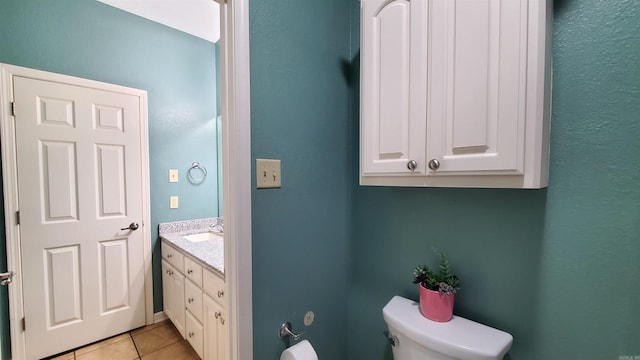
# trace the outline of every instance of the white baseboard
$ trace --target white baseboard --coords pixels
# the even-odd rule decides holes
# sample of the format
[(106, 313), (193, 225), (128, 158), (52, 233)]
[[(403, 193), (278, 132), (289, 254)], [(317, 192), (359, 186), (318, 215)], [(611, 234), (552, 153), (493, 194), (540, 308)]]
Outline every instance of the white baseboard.
[(163, 311), (159, 311), (161, 312), (154, 313), (154, 323), (158, 323), (167, 320), (168, 318), (164, 312)]

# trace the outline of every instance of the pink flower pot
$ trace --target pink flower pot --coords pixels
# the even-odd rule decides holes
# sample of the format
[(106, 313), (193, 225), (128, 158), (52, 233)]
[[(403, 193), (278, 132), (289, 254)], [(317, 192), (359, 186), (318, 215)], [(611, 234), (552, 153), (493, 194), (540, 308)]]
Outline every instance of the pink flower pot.
[(449, 295), (440, 294), (438, 291), (430, 290), (419, 284), (420, 302), (420, 310), (423, 316), (430, 320), (438, 322), (446, 322), (452, 319), (454, 300), (454, 294), (447, 294)]

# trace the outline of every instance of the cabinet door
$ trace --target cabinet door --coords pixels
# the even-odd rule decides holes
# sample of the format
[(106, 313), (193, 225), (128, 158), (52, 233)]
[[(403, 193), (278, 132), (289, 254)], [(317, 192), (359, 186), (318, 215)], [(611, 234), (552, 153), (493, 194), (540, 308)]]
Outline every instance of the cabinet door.
[(217, 332), (218, 354), (218, 359), (222, 359), (224, 360), (228, 359), (227, 355), (228, 351), (227, 352), (228, 344), (227, 346), (228, 338), (228, 331), (229, 331), (228, 327), (227, 314), (225, 310), (221, 308), (221, 314), (218, 320)]
[(169, 319), (173, 321), (174, 315), (173, 316), (174, 302), (174, 298), (171, 293), (172, 289), (171, 275), (171, 266), (163, 259), (161, 263), (162, 269), (162, 276), (163, 298), (163, 310), (165, 314)]
[(202, 305), (202, 289), (194, 284), (189, 280), (185, 280), (185, 290), (184, 294), (185, 304), (186, 309), (191, 312), (194, 317), (199, 321), (203, 320), (202, 319), (203, 308)]
[(490, 174), (521, 175), (524, 169), (525, 111), (527, 84), (528, 0), (432, 0), (430, 4), (431, 22), (430, 32), (429, 97), (427, 161), (438, 160), (440, 167), (436, 170), (427, 169), (427, 175)]
[(208, 295), (203, 295), (203, 313), (204, 341), (204, 360), (225, 360), (225, 357), (219, 357), (219, 347), (218, 340), (219, 336), (218, 331), (219, 318), (222, 311), (221, 306)]
[(203, 358), (203, 327), (193, 315), (189, 312), (186, 312), (186, 328), (187, 340), (193, 348), (200, 358)]
[(220, 304), (224, 306), (224, 292), (225, 284), (224, 279), (217, 274), (207, 269), (203, 269), (203, 288), (204, 292), (211, 296), (215, 300)]
[(163, 297), (163, 310), (169, 319), (172, 321), (176, 328), (183, 337), (185, 336), (185, 314), (184, 291), (184, 276), (166, 261), (162, 259), (162, 275)]
[[(362, 0), (361, 59), (361, 171), (363, 175), (388, 174), (425, 174), (426, 115), (427, 61), (427, 21), (428, 17), (426, 0)], [(416, 167), (413, 171), (408, 168), (408, 163), (412, 160), (416, 162)]]
[(175, 326), (184, 339), (185, 335), (185, 303), (184, 299), (185, 283), (185, 279), (183, 275), (179, 272), (174, 269), (174, 270), (171, 276), (171, 295), (173, 302), (174, 306), (172, 310), (173, 314), (173, 318), (172, 319)]

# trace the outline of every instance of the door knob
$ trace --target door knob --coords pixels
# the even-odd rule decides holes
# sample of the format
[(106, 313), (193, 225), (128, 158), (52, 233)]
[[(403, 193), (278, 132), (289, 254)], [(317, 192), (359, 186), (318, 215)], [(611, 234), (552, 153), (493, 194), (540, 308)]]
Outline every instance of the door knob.
[(437, 159), (433, 159), (429, 161), (428, 166), (430, 169), (434, 171), (439, 169), (440, 165), (440, 163)]
[(139, 227), (140, 226), (136, 223), (132, 222), (128, 227), (122, 228), (120, 229), (123, 230), (129, 230), (134, 231), (138, 229)]
[(414, 171), (417, 167), (417, 162), (414, 160), (412, 160), (407, 163), (407, 168), (412, 171)]

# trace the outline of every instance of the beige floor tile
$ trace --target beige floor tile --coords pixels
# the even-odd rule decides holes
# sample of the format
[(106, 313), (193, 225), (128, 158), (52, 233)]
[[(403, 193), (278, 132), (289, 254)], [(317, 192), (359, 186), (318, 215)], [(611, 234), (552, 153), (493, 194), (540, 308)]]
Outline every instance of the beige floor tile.
[(47, 360), (73, 360), (75, 359), (74, 355), (74, 351), (71, 351), (66, 353), (58, 355), (53, 357), (47, 358)]
[(131, 331), (131, 335), (134, 336), (141, 333), (148, 331), (161, 326), (166, 326), (171, 322), (168, 320), (164, 321), (149, 325), (138, 328)]
[(83, 347), (76, 350), (76, 355), (81, 355), (90, 352), (94, 351), (101, 348), (118, 342), (127, 339), (131, 338), (128, 332), (123, 334), (117, 335), (95, 343)]
[(118, 341), (114, 342), (96, 349), (90, 352), (83, 353), (79, 355), (76, 351), (76, 359), (81, 360), (132, 360), (139, 359), (138, 353), (131, 338), (126, 333), (127, 337)]
[(186, 340), (182, 340), (173, 344), (147, 355), (142, 357), (143, 360), (174, 360), (178, 359), (183, 360), (200, 360), (199, 356), (195, 352)]
[(151, 353), (157, 350), (182, 340), (181, 336), (175, 327), (169, 322), (164, 322), (162, 326), (158, 326), (146, 331), (139, 333), (133, 335), (134, 343), (140, 355), (143, 356)]

